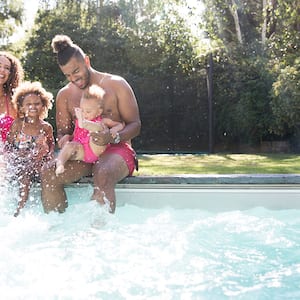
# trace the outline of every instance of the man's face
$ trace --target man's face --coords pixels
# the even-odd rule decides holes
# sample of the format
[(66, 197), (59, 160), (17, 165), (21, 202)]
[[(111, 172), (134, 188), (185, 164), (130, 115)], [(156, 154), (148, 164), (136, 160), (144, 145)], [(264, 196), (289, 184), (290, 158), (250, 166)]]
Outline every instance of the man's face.
[(86, 62), (85, 60), (78, 60), (77, 58), (73, 57), (72, 57), (65, 66), (60, 66), (61, 70), (68, 80), (71, 82), (80, 89), (85, 89), (89, 84), (90, 78), (90, 74), (89, 67)]

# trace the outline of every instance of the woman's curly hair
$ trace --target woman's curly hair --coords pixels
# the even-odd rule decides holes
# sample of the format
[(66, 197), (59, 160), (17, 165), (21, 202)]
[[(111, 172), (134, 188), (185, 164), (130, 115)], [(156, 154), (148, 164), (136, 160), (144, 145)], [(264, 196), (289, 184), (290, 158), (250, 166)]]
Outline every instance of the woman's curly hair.
[(40, 82), (32, 82), (26, 81), (17, 87), (13, 96), (12, 102), (16, 109), (18, 114), (18, 117), (24, 117), (24, 116), (21, 110), (25, 97), (31, 94), (34, 94), (40, 97), (41, 101), (42, 101), (43, 111), (40, 116), (40, 119), (44, 119), (48, 117), (48, 112), (52, 107), (53, 98), (53, 94), (45, 90)]
[(7, 81), (3, 86), (4, 91), (7, 96), (11, 99), (13, 95), (14, 91), (23, 80), (24, 76), (24, 71), (20, 61), (15, 56), (10, 53), (6, 51), (0, 51), (0, 56), (6, 57), (10, 62), (11, 64), (9, 77)]

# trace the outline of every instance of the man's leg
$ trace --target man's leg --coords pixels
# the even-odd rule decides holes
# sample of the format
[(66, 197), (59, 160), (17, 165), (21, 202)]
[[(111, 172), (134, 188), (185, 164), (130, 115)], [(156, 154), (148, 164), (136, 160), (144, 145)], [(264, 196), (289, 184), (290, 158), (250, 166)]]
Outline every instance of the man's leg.
[(43, 207), (46, 213), (53, 211), (64, 212), (67, 206), (67, 201), (66, 194), (64, 188), (64, 184), (69, 184), (78, 180), (82, 177), (91, 175), (92, 165), (79, 161), (70, 161), (66, 162), (65, 167), (65, 171), (57, 177), (55, 173), (56, 168), (55, 159), (49, 163), (44, 165), (41, 172), (42, 201)]
[(104, 197), (110, 202), (110, 212), (114, 213), (116, 205), (115, 186), (119, 181), (128, 176), (129, 172), (127, 165), (124, 160), (120, 155), (111, 153), (105, 153), (99, 157), (99, 161), (95, 164), (93, 172), (94, 180), (94, 191), (92, 199), (98, 201), (101, 205), (105, 204)]

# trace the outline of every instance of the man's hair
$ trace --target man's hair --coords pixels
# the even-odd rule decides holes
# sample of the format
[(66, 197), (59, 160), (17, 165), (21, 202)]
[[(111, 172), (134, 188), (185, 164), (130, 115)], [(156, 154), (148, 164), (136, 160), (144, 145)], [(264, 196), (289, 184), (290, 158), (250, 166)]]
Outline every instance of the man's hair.
[(81, 48), (78, 45), (74, 44), (70, 37), (66, 35), (56, 35), (52, 40), (51, 47), (52, 45), (53, 52), (57, 54), (57, 60), (59, 65), (63, 66), (67, 64), (70, 59), (74, 56), (79, 60), (83, 60), (85, 58), (85, 54)]

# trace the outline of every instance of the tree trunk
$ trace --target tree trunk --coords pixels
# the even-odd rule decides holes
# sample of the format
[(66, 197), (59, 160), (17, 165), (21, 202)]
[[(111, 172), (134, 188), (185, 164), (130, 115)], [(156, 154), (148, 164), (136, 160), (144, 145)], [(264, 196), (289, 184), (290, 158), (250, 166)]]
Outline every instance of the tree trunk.
[(236, 0), (232, 0), (232, 6), (230, 7), (230, 11), (232, 15), (234, 20), (235, 26), (237, 37), (238, 40), (240, 44), (243, 44), (242, 35), (240, 25), (238, 13), (237, 7), (238, 7), (236, 2), (234, 1)]
[(266, 42), (267, 25), (267, 0), (262, 0), (262, 10), (263, 20), (261, 36), (262, 47), (264, 50)]

